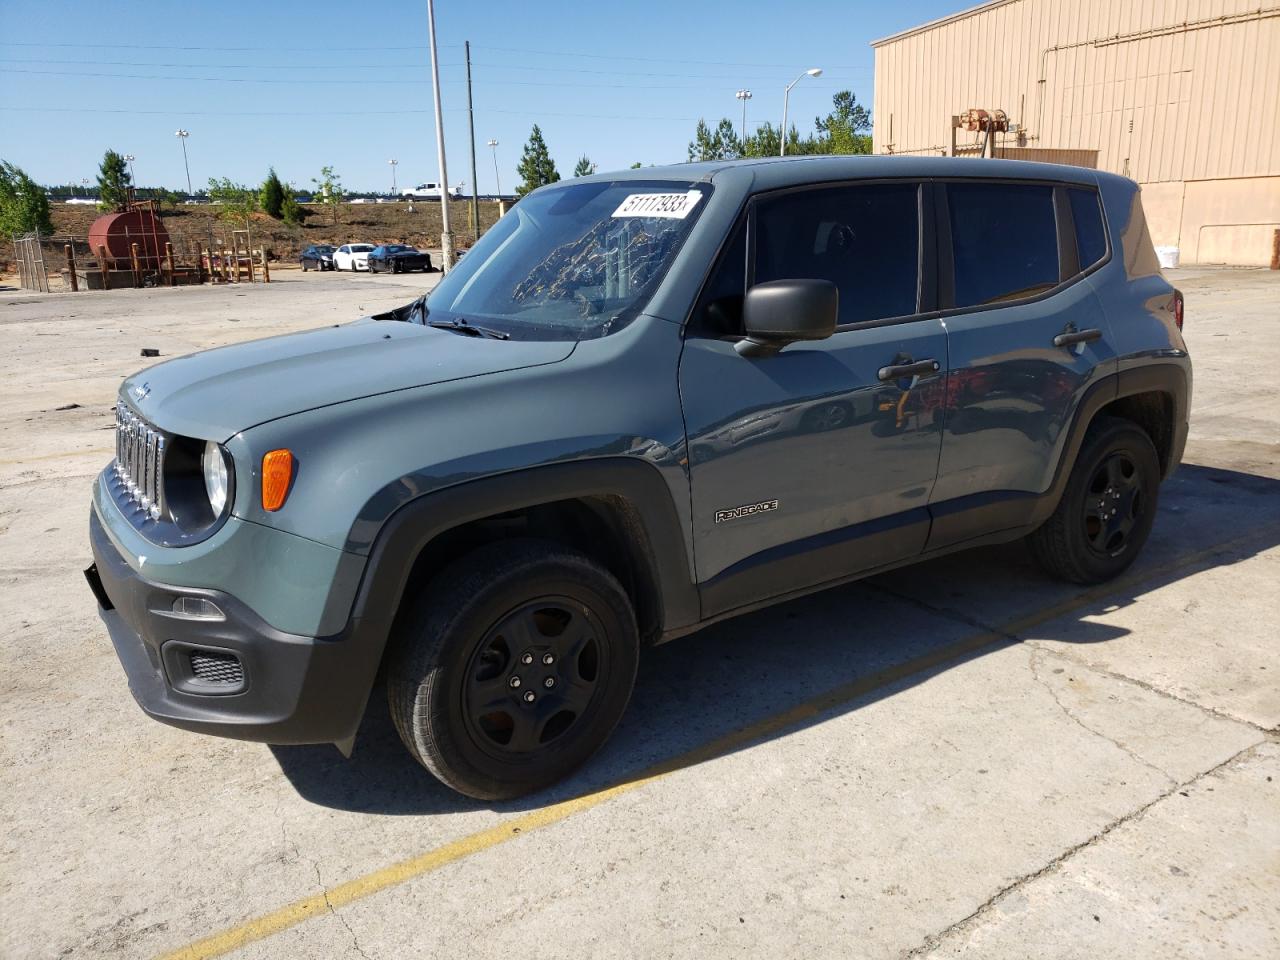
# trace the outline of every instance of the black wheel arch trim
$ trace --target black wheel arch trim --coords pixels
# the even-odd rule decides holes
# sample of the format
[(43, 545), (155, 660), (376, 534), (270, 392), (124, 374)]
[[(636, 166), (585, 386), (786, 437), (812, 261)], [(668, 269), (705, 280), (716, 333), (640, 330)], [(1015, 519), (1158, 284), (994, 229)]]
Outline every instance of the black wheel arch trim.
[(533, 507), (586, 498), (617, 498), (628, 504), (639, 523), (624, 524), (633, 553), (648, 566), (641, 572), (656, 588), (657, 620), (661, 633), (698, 622), (700, 614), (698, 592), (693, 580), (681, 524), (669, 486), (657, 467), (636, 459), (615, 457), (546, 465), (469, 481), (428, 493), (404, 503), (382, 524), (370, 552), (366, 570), (352, 607), (351, 620), (362, 624), (371, 645), (376, 643), (379, 660), (418, 555), (436, 538), (468, 523)]

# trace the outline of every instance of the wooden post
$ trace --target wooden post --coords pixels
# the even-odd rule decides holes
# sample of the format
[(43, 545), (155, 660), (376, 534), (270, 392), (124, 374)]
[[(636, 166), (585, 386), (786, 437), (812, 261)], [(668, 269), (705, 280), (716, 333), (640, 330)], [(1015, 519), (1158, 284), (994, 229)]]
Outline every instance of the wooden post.
[(1273, 232), (1273, 241), (1270, 265), (1270, 270), (1280, 270), (1280, 228)]
[(71, 288), (73, 292), (78, 292), (78, 279), (76, 273), (76, 268), (72, 244), (69, 243), (64, 245), (64, 250), (69, 276)]
[(264, 283), (270, 283), (269, 268), (265, 249), (260, 251), (261, 255), (261, 263)]
[(175, 270), (173, 251), (171, 242), (165, 242), (165, 256), (167, 264), (169, 283), (170, 287), (175, 285), (175, 278), (174, 274)]
[(137, 242), (130, 243), (131, 253), (131, 264), (133, 275), (134, 287), (141, 287), (141, 268), (139, 258), (139, 250)]
[(229, 251), (229, 255), (232, 257), (234, 265), (234, 278), (236, 283), (241, 282), (241, 265), (238, 250)]
[(106, 249), (105, 245), (99, 245), (98, 252), (98, 256), (104, 291), (111, 289), (110, 272), (110, 268), (108, 262)]
[(246, 258), (248, 281), (251, 284), (255, 282), (255, 267), (253, 259), (253, 252), (251, 248), (246, 248)]

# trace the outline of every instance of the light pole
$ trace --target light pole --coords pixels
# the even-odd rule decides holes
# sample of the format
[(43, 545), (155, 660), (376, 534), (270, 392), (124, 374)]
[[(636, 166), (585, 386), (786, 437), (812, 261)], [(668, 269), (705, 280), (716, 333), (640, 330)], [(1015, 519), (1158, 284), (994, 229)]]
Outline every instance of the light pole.
[(81, 183), (85, 191), (86, 198), (88, 198), (88, 187), (91, 181), (87, 178), (82, 178)]
[(188, 186), (188, 198), (193, 194), (191, 183), (187, 153), (185, 144), (190, 132), (184, 129), (180, 129), (175, 132), (175, 136), (179, 138), (182, 145), (184, 160), (184, 165)]
[(742, 153), (745, 157), (747, 144), (746, 123), (747, 102), (752, 98), (752, 91), (745, 89), (740, 89), (735, 93), (736, 98), (742, 102), (742, 120), (741, 131)]
[(802, 73), (784, 89), (784, 107), (782, 117), (782, 127), (780, 131), (780, 156), (785, 156), (786, 152), (787, 129), (786, 131), (789, 94), (792, 88), (806, 76), (817, 78), (823, 73), (822, 68), (811, 68)]
[(448, 272), (453, 266), (453, 240), (450, 226), (447, 165), (444, 139), (443, 120), (435, 31), (434, 8), (434, 0), (428, 0), (427, 6), (435, 120), (439, 173), (439, 183), (441, 187), (442, 231), (442, 270)]
[(397, 190), (396, 177), (396, 168), (398, 163), (398, 159), (390, 159), (386, 162), (391, 166), (392, 178), (392, 197), (394, 198)]
[(502, 196), (500, 182), (498, 162), (496, 156), (496, 147), (500, 144), (497, 140), (492, 138), (487, 141), (487, 145), (491, 148), (492, 152), (495, 172), (495, 179), (497, 195), (500, 201)]
[(133, 168), (133, 161), (137, 158), (131, 154), (125, 154), (124, 157), (129, 166), (130, 180), (136, 188), (136, 181)]

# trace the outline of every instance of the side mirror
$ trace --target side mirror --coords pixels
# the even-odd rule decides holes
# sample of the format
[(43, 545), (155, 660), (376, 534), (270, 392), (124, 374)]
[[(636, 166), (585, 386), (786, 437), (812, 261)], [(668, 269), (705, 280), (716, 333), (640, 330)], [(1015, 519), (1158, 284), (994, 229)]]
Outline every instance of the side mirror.
[(837, 322), (839, 293), (836, 285), (828, 281), (813, 279), (787, 279), (764, 282), (751, 287), (746, 294), (743, 306), (743, 320), (746, 337), (735, 345), (736, 352), (743, 357), (759, 357), (773, 355), (791, 342), (819, 340), (832, 336)]

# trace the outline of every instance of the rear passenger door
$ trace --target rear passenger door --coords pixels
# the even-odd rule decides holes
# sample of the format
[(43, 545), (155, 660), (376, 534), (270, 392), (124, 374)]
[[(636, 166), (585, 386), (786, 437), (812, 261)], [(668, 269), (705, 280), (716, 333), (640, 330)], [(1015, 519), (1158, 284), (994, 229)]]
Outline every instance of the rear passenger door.
[(959, 180), (934, 184), (938, 224), (939, 296), (949, 340), (950, 366), (939, 473), (930, 502), (934, 520), (928, 547), (933, 549), (1026, 523), (1036, 495), (1049, 489), (1074, 410), (1086, 389), (1098, 378), (1114, 371), (1113, 339), (1098, 298), (1083, 277), (1107, 257), (1096, 190), (1047, 182)]
[[(814, 186), (762, 195), (754, 200), (747, 223), (731, 238), (700, 299), (687, 331), (678, 380), (686, 422), (697, 572), (706, 616), (837, 579), (865, 569), (920, 554), (929, 528), (927, 501), (937, 470), (947, 355), (946, 335), (933, 307), (932, 214), (927, 184), (899, 182)], [(839, 326), (827, 340), (792, 344), (773, 356), (746, 358), (733, 350), (742, 335), (741, 304), (748, 286), (778, 279), (823, 279), (839, 290)]]

